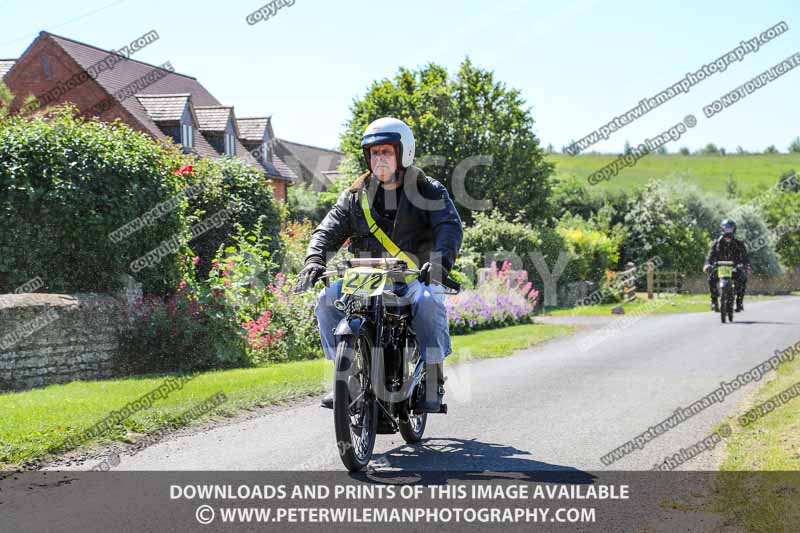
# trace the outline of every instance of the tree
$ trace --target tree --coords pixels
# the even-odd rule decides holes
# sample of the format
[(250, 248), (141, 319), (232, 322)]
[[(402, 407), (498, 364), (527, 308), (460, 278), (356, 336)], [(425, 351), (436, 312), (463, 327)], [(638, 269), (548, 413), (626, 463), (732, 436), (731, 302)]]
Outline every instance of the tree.
[(552, 154), (556, 152), (552, 143), (549, 143), (547, 146), (546, 151), (548, 154)]
[[(790, 185), (784, 185), (779, 193), (771, 195), (761, 207), (766, 222), (776, 240), (775, 248), (783, 263), (790, 268), (800, 268), (800, 188), (796, 184), (796, 178), (783, 182)], [(781, 176), (779, 182), (796, 176), (793, 170)]]
[(747, 154), (748, 152), (745, 151), (743, 147), (739, 145), (736, 149), (736, 153), (739, 155)]
[(700, 154), (703, 155), (718, 155), (720, 154), (720, 150), (718, 149), (714, 143), (708, 143), (704, 148), (700, 150)]
[(391, 116), (404, 120), (413, 129), (417, 145), (417, 163), (427, 174), (443, 183), (449, 190), (465, 223), (472, 221), (473, 213), (461, 194), (454, 194), (453, 182), (454, 172), (468, 170), (464, 185), (468, 195), (477, 199), (487, 199), (507, 212), (522, 211), (530, 222), (540, 221), (547, 217), (547, 208), (554, 165), (547, 161), (539, 140), (533, 132), (534, 121), (518, 90), (509, 88), (494, 78), (494, 73), (477, 67), (467, 57), (454, 76), (450, 76), (444, 67), (431, 63), (418, 70), (400, 68), (394, 78), (374, 82), (363, 98), (357, 98), (351, 106), (351, 115), (341, 139), (341, 150), (355, 157), (366, 171), (360, 146), (361, 136), (366, 126), (378, 117)]
[(664, 269), (677, 271), (685, 274), (698, 272), (702, 267), (704, 258), (710, 244), (708, 235), (692, 216), (684, 202), (680, 199), (671, 197), (668, 186), (656, 181), (651, 181), (644, 190), (639, 191), (636, 198), (632, 199), (628, 205), (625, 221), (629, 237), (626, 242), (627, 259), (639, 265), (657, 256), (664, 261)]
[(789, 153), (800, 153), (800, 137), (796, 137), (789, 146), (788, 149)]
[(685, 147), (681, 147), (679, 150), (679, 154), (684, 156), (688, 156), (691, 155), (689, 148)]
[(764, 150), (764, 154), (775, 154), (779, 153), (779, 152), (775, 146), (776, 145), (770, 145)]
[(624, 144), (623, 153), (625, 155), (630, 155), (632, 152), (632, 148), (629, 142), (629, 141), (626, 140)]
[(658, 148), (657, 147), (656, 153), (660, 155), (666, 155), (668, 154), (668, 150), (666, 146), (664, 145), (663, 145)]

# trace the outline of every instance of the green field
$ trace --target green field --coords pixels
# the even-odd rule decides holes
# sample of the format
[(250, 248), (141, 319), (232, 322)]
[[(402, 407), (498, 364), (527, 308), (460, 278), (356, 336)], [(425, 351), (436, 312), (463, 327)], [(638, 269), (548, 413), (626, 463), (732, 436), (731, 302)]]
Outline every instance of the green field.
[[(686, 156), (675, 154), (662, 155), (654, 154), (643, 157), (632, 167), (624, 169), (616, 176), (596, 186), (607, 190), (632, 189), (643, 186), (649, 179), (684, 180), (695, 184), (703, 190), (719, 193), (725, 193), (727, 180), (731, 177), (737, 182), (741, 193), (745, 196), (761, 187), (769, 187), (776, 183), (781, 174), (791, 170), (800, 171), (800, 153), (789, 154), (704, 156), (698, 155)], [(549, 154), (548, 159), (556, 164), (556, 177), (576, 176), (585, 184), (588, 176), (616, 159), (617, 155), (602, 155), (584, 154), (576, 156), (557, 154)]]

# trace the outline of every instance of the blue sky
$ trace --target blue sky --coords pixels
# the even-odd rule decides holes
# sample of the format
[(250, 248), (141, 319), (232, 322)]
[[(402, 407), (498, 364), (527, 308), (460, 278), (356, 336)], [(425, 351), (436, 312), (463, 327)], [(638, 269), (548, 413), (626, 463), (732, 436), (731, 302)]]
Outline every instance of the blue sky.
[(711, 141), (732, 150), (738, 145), (758, 151), (773, 143), (782, 151), (800, 134), (799, 67), (712, 118), (704, 118), (702, 107), (800, 49), (800, 4), (797, 0), (753, 1), (632, 1), (569, 0), (562, 2), (511, 0), (484, 1), (406, 0), (402, 2), (297, 0), (293, 6), (281, 8), (273, 18), (250, 26), (244, 17), (265, 4), (261, 1), (157, 0), (84, 0), (71, 2), (0, 0), (0, 58), (17, 58), (42, 29), (105, 48), (118, 48), (154, 28), (161, 38), (133, 57), (156, 64), (169, 60), (179, 71), (196, 77), (225, 104), (234, 105), (238, 116), (272, 115), (276, 134), (285, 139), (327, 147), (336, 147), (353, 98), (363, 95), (373, 80), (391, 77), (400, 66), (417, 67), (433, 61), (454, 71), (465, 56), (496, 74), (496, 78), (520, 90), (532, 110), (536, 132), (544, 143), (559, 147), (583, 136), (652, 95), (781, 20), (789, 24), (789, 31), (727, 68), (594, 146), (601, 151), (620, 151), (626, 139), (634, 145), (665, 130), (691, 112), (699, 124), (668, 148), (672, 151), (683, 145), (695, 149)]

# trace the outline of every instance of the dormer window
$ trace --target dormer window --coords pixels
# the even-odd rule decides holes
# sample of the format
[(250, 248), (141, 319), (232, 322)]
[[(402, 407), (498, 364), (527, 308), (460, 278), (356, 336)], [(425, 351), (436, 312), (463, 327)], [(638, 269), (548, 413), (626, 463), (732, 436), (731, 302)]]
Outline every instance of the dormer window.
[(187, 151), (191, 150), (193, 147), (193, 132), (191, 124), (181, 124), (181, 143)]
[(225, 153), (230, 156), (234, 156), (236, 152), (235, 140), (235, 136), (232, 134), (225, 134)]

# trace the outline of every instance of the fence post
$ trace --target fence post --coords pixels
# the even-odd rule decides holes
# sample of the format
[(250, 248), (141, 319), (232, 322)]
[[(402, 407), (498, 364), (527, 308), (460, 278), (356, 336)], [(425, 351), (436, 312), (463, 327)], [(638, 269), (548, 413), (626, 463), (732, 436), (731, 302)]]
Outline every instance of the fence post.
[(647, 261), (647, 288), (648, 300), (653, 300), (654, 273), (654, 267), (652, 261)]

